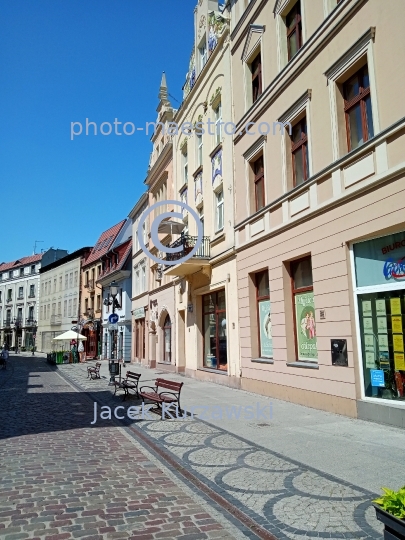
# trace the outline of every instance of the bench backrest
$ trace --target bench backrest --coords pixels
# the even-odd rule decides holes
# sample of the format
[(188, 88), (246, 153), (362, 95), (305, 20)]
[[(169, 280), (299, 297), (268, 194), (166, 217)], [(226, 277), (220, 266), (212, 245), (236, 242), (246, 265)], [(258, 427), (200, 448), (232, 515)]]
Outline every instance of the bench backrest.
[(184, 383), (180, 383), (163, 379), (159, 378), (157, 379), (156, 380), (156, 387), (159, 392), (159, 388), (165, 388), (169, 390), (174, 393), (180, 393), (180, 391)]
[(138, 381), (142, 375), (134, 372), (128, 371), (126, 375), (127, 380), (128, 379), (132, 379)]

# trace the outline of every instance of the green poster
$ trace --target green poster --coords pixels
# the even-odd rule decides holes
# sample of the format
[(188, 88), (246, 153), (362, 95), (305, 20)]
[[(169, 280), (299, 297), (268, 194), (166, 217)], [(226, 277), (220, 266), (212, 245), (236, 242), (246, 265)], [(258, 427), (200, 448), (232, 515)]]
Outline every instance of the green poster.
[(295, 304), (297, 327), (297, 335), (298, 357), (299, 360), (317, 360), (318, 356), (317, 350), (316, 327), (315, 316), (314, 297), (313, 292), (307, 292), (305, 293), (300, 293), (295, 295)]
[(259, 302), (259, 312), (260, 334), (260, 357), (273, 357), (272, 329), (271, 324), (271, 305), (269, 300), (264, 300)]

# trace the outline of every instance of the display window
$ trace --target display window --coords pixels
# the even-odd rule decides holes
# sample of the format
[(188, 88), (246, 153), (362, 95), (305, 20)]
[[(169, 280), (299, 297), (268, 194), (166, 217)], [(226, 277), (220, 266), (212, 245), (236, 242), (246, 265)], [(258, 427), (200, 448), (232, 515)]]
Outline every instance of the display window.
[(399, 401), (405, 403), (405, 369), (404, 346), (405, 316), (405, 231), (355, 244), (353, 248), (353, 263), (356, 279), (355, 290), (358, 324), (360, 354), (363, 377), (364, 397)]
[(272, 328), (271, 321), (271, 309), (269, 285), (269, 276), (268, 271), (257, 272), (256, 277), (256, 293), (257, 313), (259, 333), (260, 357), (265, 358), (273, 358), (273, 352)]
[(204, 356), (203, 363), (204, 367), (222, 370), (227, 370), (227, 337), (226, 314), (225, 289), (203, 296), (203, 344)]

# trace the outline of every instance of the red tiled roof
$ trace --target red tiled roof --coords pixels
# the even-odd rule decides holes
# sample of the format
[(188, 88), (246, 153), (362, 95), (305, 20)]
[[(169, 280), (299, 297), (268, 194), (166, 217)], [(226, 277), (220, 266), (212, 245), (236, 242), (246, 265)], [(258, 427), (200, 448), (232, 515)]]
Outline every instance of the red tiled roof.
[(87, 266), (92, 263), (98, 260), (107, 253), (117, 236), (126, 222), (126, 220), (123, 220), (109, 229), (103, 232), (92, 250), (83, 265), (83, 267)]
[(102, 279), (108, 275), (120, 270), (124, 265), (132, 248), (132, 237), (129, 240), (118, 246), (114, 249), (114, 253), (118, 254), (118, 264), (114, 264), (113, 266), (102, 273), (98, 278), (98, 280)]
[(0, 263), (0, 272), (13, 269), (22, 266), (38, 262), (42, 259), (43, 253), (39, 254), (23, 257), (14, 261), (6, 263)]

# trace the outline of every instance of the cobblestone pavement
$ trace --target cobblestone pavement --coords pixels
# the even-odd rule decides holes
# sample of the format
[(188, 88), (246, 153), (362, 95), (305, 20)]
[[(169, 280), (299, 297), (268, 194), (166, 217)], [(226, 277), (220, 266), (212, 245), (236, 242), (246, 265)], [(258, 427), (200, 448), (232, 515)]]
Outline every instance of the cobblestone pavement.
[[(80, 392), (46, 364), (43, 358), (11, 357), (7, 370), (0, 370), (0, 461), (1, 465), (0, 486), (0, 538), (6, 540), (34, 539), (56, 540), (81, 539), (86, 540), (132, 538), (140, 540), (180, 538), (184, 540), (258, 538), (247, 530), (243, 535), (243, 527), (235, 526), (203, 498), (176, 477), (132, 436), (127, 433), (128, 429), (105, 421), (91, 427), (93, 412), (92, 402), (84, 391)], [(98, 399), (108, 398), (110, 391), (103, 389), (98, 394)]]
[[(310, 538), (347, 539), (382, 539), (382, 529), (369, 502), (376, 494), (271, 451), (201, 420), (161, 420), (157, 417), (151, 421), (132, 421), (131, 429), (148, 445), (148, 440), (153, 448), (157, 449), (170, 460), (172, 467), (181, 467), (183, 474), (190, 474), (199, 483), (219, 494), (235, 508), (241, 511), (263, 529), (268, 531), (279, 539), (301, 540)], [(67, 366), (58, 366), (60, 372), (75, 384), (89, 391), (94, 399), (111, 407), (122, 405), (118, 398), (106, 390), (106, 378), (94, 381), (87, 380), (85, 376), (86, 365)], [(139, 402), (131, 400), (128, 406)], [(151, 384), (147, 380), (142, 379), (144, 384)], [(150, 376), (152, 381), (155, 375), (152, 371)]]

